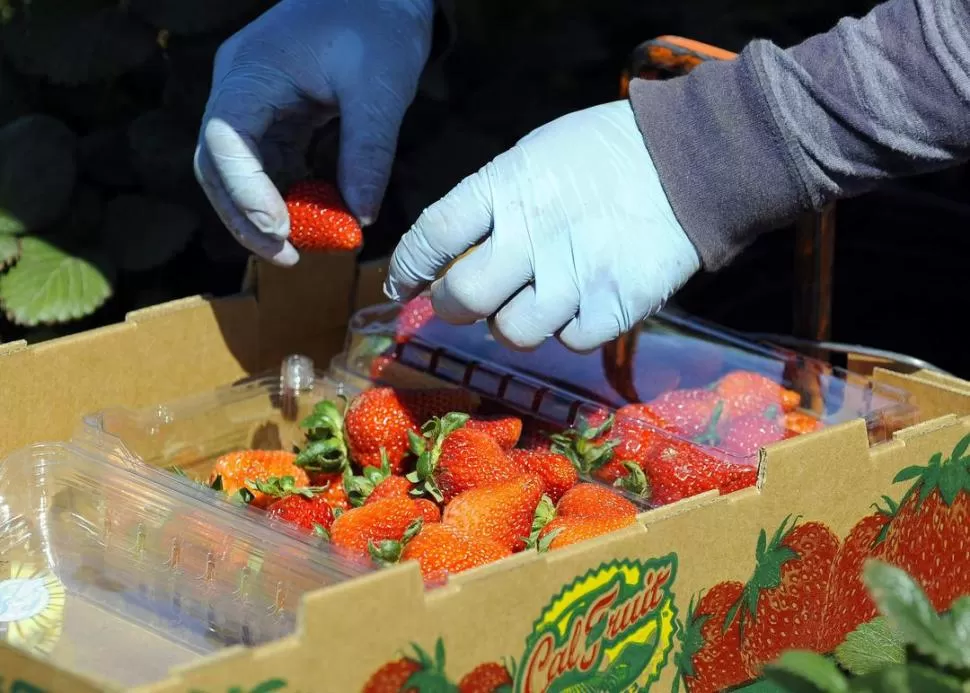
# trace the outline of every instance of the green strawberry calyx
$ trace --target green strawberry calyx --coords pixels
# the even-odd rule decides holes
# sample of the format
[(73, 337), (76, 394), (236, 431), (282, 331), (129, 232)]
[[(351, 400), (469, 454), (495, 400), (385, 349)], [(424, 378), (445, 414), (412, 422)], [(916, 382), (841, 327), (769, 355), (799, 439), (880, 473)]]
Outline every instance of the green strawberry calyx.
[(707, 613), (697, 616), (696, 612), (698, 601), (698, 594), (691, 598), (685, 625), (678, 629), (678, 638), (680, 642), (680, 649), (674, 658), (674, 662), (677, 669), (674, 690), (679, 690), (680, 680), (695, 676), (695, 672), (693, 660), (696, 654), (703, 648), (705, 641), (702, 630), (704, 626), (711, 616)]
[(374, 562), (383, 567), (399, 563), (405, 547), (414, 537), (418, 535), (423, 527), (423, 518), (417, 518), (409, 524), (400, 540), (391, 539), (368, 542), (368, 551)]
[(539, 535), (546, 526), (555, 518), (556, 512), (554, 504), (550, 497), (544, 494), (541, 498), (534, 514), (532, 526), (529, 536), (523, 538), (527, 549), (538, 548), (540, 545)]
[(452, 412), (440, 417), (434, 417), (422, 426), (420, 434), (408, 430), (409, 450), (416, 458), (415, 469), (405, 477), (417, 486), (415, 495), (429, 495), (437, 501), (442, 502), (444, 497), (436, 481), (439, 460), (443, 443), (450, 434), (466, 425), (470, 417), (467, 413)]
[[(312, 499), (316, 495), (323, 491), (328, 487), (301, 487), (296, 485), (295, 477), (289, 476), (284, 476), (282, 477), (272, 477), (265, 480), (248, 480), (246, 485), (251, 487), (264, 494), (280, 499), (294, 495), (298, 495), (308, 499)], [(252, 499), (250, 496), (250, 503)]]
[(925, 466), (916, 465), (905, 468), (896, 475), (893, 482), (898, 483), (913, 480), (912, 484), (899, 503), (901, 507), (915, 497), (917, 511), (934, 492), (938, 492), (946, 506), (950, 507), (961, 493), (970, 494), (970, 456), (967, 451), (970, 447), (970, 435), (966, 435), (956, 444), (949, 457), (945, 458), (941, 452), (934, 454)]
[(721, 437), (719, 431), (719, 427), (725, 408), (725, 404), (724, 400), (718, 400), (714, 408), (706, 428), (704, 432), (694, 437), (692, 442), (713, 447), (719, 445)]
[(388, 455), (385, 449), (380, 449), (381, 464), (380, 468), (371, 466), (365, 467), (359, 476), (354, 474), (350, 466), (345, 467), (343, 474), (343, 482), (350, 504), (354, 507), (359, 507), (363, 505), (379, 484), (391, 476), (391, 469)]
[(613, 486), (642, 498), (647, 499), (650, 497), (652, 489), (644, 471), (641, 466), (631, 460), (623, 461), (623, 467), (627, 470), (627, 474), (620, 477), (614, 482)]
[(344, 425), (344, 419), (347, 407), (347, 397), (340, 395), (340, 405), (331, 400), (324, 400), (316, 404), (312, 412), (299, 423), (304, 432), (306, 443), (298, 453), (295, 464), (311, 472), (328, 473), (338, 473), (349, 467), (349, 454)]
[(580, 417), (574, 427), (548, 437), (552, 441), (551, 450), (566, 457), (581, 474), (589, 474), (607, 464), (613, 457), (615, 447), (621, 442), (614, 439), (602, 440), (612, 429), (615, 417), (611, 414), (601, 423), (592, 427), (584, 417)]
[(420, 668), (408, 677), (400, 690), (427, 691), (437, 693), (458, 693), (458, 688), (447, 677), (445, 671), (446, 664), (444, 643), (442, 639), (438, 638), (435, 645), (435, 650), (433, 658), (416, 643), (412, 643), (413, 655), (406, 655), (406, 658), (416, 662)]
[(762, 592), (778, 588), (781, 584), (783, 566), (790, 561), (798, 559), (800, 554), (783, 543), (797, 524), (800, 518), (787, 516), (769, 541), (764, 528), (760, 532), (756, 552), (756, 566), (752, 576), (745, 585), (740, 596), (727, 612), (722, 630), (726, 632), (737, 617), (739, 621), (739, 628), (742, 632), (746, 619), (755, 620), (759, 598)]

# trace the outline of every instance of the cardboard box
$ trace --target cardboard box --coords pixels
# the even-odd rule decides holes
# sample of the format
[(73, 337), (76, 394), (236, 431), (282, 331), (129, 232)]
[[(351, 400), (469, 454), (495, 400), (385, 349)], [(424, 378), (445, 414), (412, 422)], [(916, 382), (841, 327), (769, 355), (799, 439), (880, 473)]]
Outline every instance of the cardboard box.
[[(445, 587), (426, 593), (415, 564), (405, 564), (306, 595), (296, 635), (252, 649), (236, 647), (171, 673), (168, 679), (134, 689), (145, 692), (290, 691), (337, 693), (359, 690), (384, 665), (421, 648), (431, 659), (443, 656), (448, 677), (456, 682), (481, 664), (515, 661), (515, 692), (561, 690), (584, 683), (588, 690), (670, 690), (684, 659), (678, 657), (694, 603), (718, 585), (751, 578), (760, 533), (769, 538), (784, 525), (813, 547), (795, 560), (810, 560), (820, 578), (782, 585), (795, 607), (781, 616), (775, 633), (749, 627), (748, 638), (777, 639), (790, 630), (802, 632), (832, 620), (828, 591), (837, 549), (884, 495), (899, 500), (907, 485), (892, 483), (900, 469), (928, 463), (937, 453), (946, 459), (958, 444), (970, 441), (970, 383), (929, 373), (899, 374), (876, 369), (875, 378), (908, 389), (919, 406), (924, 422), (896, 433), (892, 441), (872, 447), (861, 419), (774, 445), (763, 452), (759, 486), (719, 498), (714, 492), (642, 514), (636, 526), (583, 544), (544, 555), (524, 554), (453, 578)], [(0, 450), (4, 455), (31, 442), (68, 439), (83, 414), (115, 405), (142, 406), (212, 389), (273, 366), (284, 353), (304, 352), (323, 364), (342, 347), (345, 326), (353, 308), (378, 299), (382, 265), (357, 267), (349, 256), (314, 259), (288, 272), (257, 265), (251, 288), (236, 297), (213, 300), (192, 298), (134, 313), (122, 324), (30, 347), (16, 342), (0, 347), (0, 375), (7, 405), (0, 427)], [(3, 644), (0, 648), (0, 690), (81, 693), (112, 688), (76, 676)], [(932, 589), (945, 591), (967, 569), (966, 553), (934, 568)], [(911, 562), (913, 548), (891, 526), (886, 542), (898, 560)], [(950, 532), (965, 532), (961, 523), (938, 523), (923, 530), (944, 542)], [(747, 641), (741, 654), (752, 663), (766, 642)], [(908, 510), (901, 521), (918, 522), (918, 513)], [(361, 283), (352, 295), (352, 279), (359, 274)], [(797, 621), (804, 612), (813, 614), (811, 622)]]

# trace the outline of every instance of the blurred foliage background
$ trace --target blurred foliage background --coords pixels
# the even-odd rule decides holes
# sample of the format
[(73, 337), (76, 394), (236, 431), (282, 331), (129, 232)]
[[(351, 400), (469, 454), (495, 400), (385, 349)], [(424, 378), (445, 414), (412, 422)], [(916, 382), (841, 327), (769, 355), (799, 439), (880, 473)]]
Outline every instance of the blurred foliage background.
[[(220, 43), (272, 4), (271, 0), (0, 0), (0, 268), (0, 339), (39, 340), (121, 320), (132, 309), (195, 293), (222, 295), (238, 290), (247, 258), (213, 214), (191, 173), (192, 152), (209, 87), (212, 58)], [(677, 3), (623, 0), (457, 0), (459, 41), (443, 62), (426, 74), (422, 91), (405, 120), (390, 188), (378, 223), (366, 233), (365, 259), (386, 254), (423, 207), (532, 129), (566, 112), (616, 98), (621, 71), (636, 44), (660, 34), (680, 34), (736, 51), (755, 36), (789, 45), (829, 27), (843, 15), (861, 15), (874, 4), (868, 0), (805, 0), (797, 4), (757, 0), (695, 0)], [(967, 307), (961, 282), (968, 211), (964, 170), (910, 181), (839, 207), (834, 338), (914, 353), (958, 372), (970, 373), (970, 358), (956, 341), (933, 337)], [(697, 277), (679, 298), (687, 309), (738, 328), (780, 332), (791, 330), (792, 239), (789, 233), (765, 235), (737, 264), (719, 275)], [(320, 131), (307, 158), (317, 176), (330, 177), (335, 166), (336, 127)]]

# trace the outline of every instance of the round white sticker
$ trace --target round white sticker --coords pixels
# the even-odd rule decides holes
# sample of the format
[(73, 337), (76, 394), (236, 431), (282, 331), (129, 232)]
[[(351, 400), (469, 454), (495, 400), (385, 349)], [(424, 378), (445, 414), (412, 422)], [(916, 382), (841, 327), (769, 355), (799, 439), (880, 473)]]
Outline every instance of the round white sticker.
[(50, 600), (50, 594), (42, 578), (14, 578), (0, 582), (0, 622), (11, 622), (29, 619), (37, 615), (47, 607)]

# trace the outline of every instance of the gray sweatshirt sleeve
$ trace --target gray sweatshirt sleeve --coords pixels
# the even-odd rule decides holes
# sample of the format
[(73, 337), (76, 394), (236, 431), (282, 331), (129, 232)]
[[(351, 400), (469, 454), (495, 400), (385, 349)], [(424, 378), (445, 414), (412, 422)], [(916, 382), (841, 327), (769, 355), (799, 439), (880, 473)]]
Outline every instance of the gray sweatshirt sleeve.
[(830, 201), (867, 192), (883, 180), (940, 169), (970, 159), (970, 0), (893, 0), (877, 7), (861, 20), (843, 19), (836, 27), (786, 51), (766, 41), (754, 41), (734, 61), (702, 64), (685, 77), (660, 82), (633, 80), (630, 97), (641, 130), (678, 219), (697, 248), (706, 269), (715, 270), (727, 264), (761, 232), (785, 225), (803, 211), (817, 210)]

